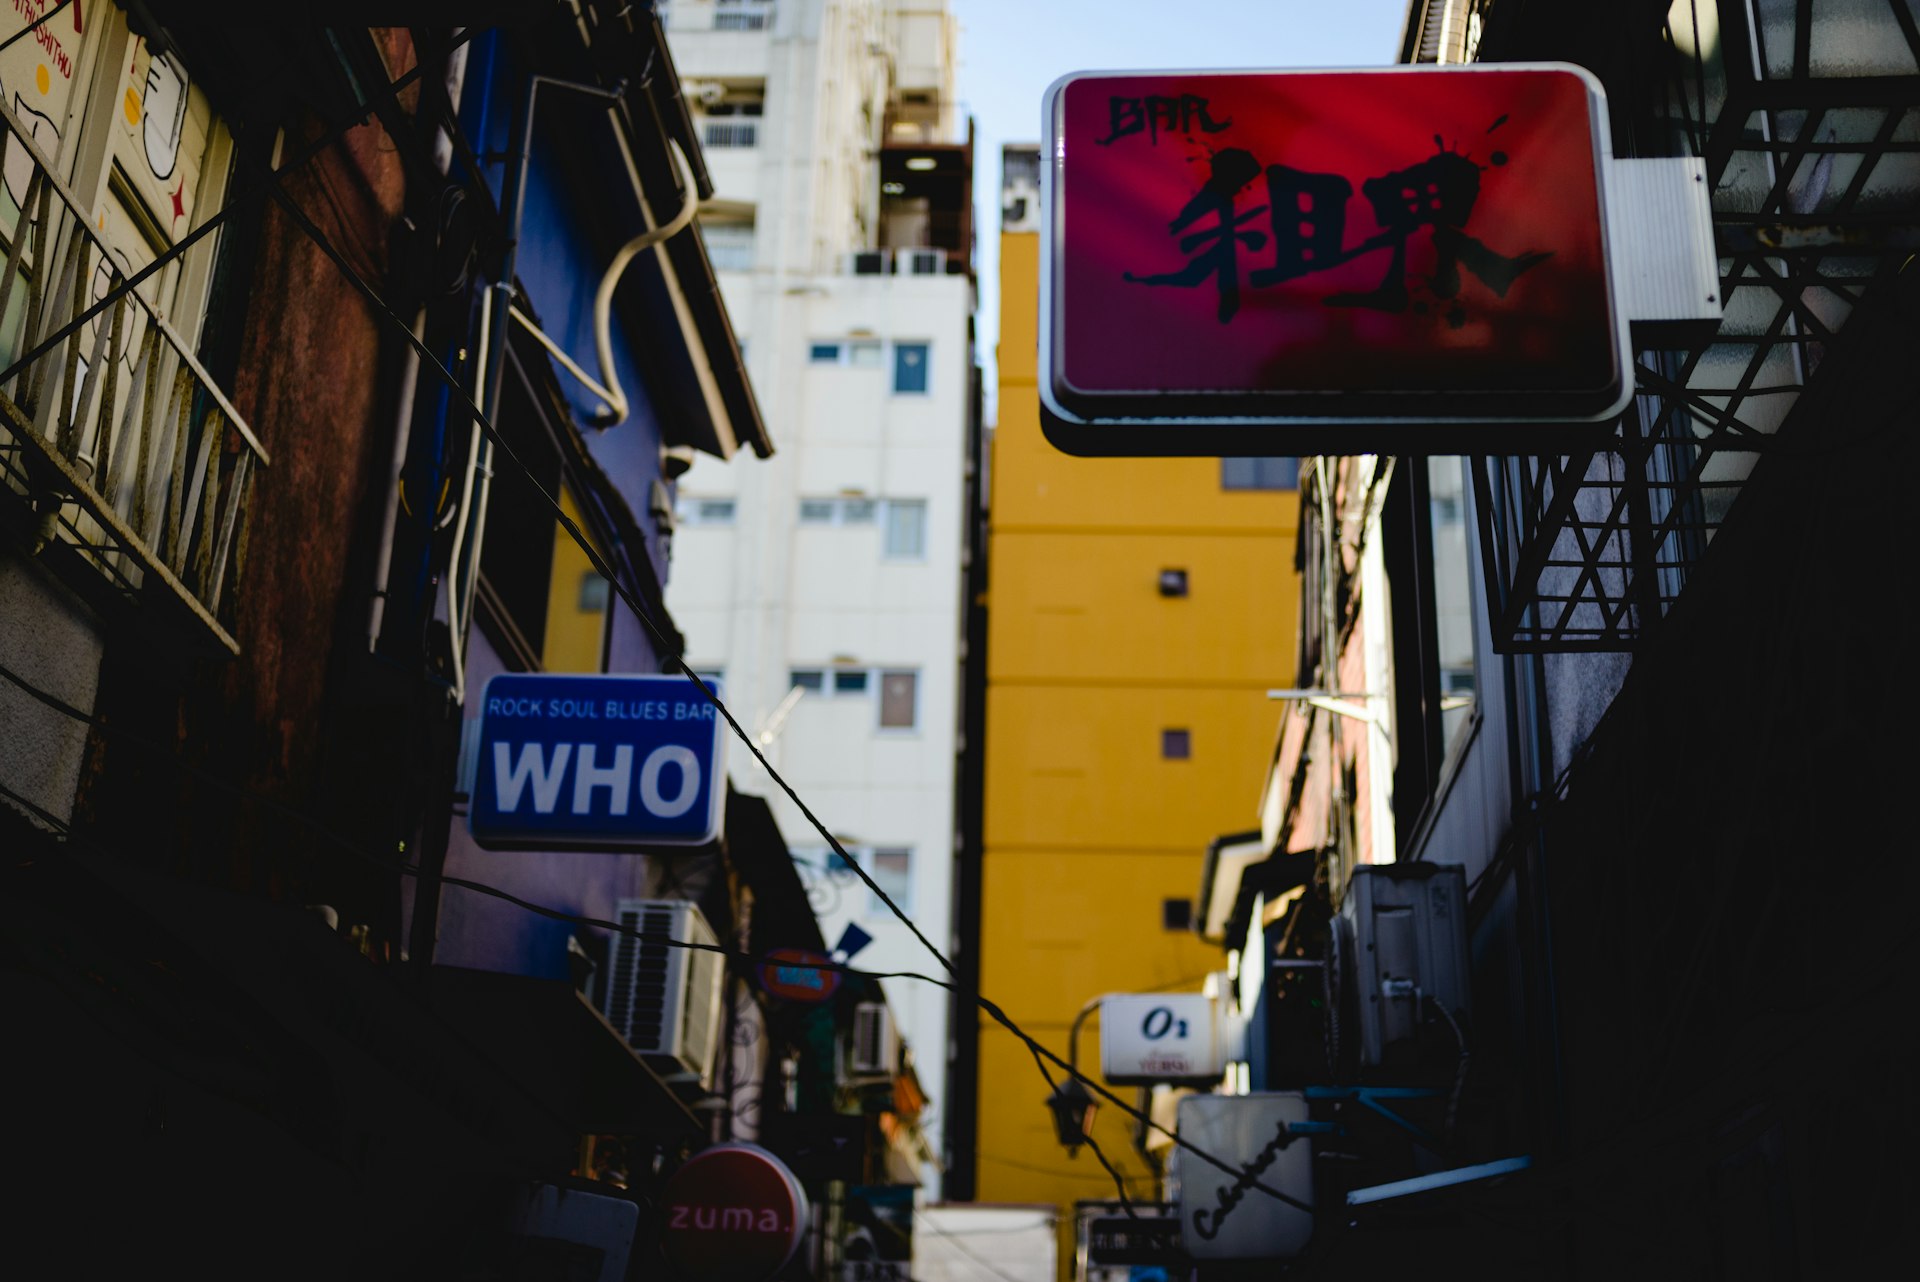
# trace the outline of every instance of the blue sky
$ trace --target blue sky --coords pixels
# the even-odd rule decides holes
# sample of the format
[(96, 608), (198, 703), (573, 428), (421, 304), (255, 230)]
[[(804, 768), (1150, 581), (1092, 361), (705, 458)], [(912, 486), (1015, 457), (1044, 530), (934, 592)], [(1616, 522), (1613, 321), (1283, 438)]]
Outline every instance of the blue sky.
[(1000, 153), (1004, 143), (1040, 141), (1040, 99), (1051, 81), (1072, 71), (1136, 69), (1350, 67), (1387, 65), (1394, 62), (1408, 0), (1111, 0), (949, 0), (961, 26), (958, 94), (962, 112), (975, 118), (981, 359), (986, 368), (991, 413), (995, 372), (993, 349), (997, 340)]

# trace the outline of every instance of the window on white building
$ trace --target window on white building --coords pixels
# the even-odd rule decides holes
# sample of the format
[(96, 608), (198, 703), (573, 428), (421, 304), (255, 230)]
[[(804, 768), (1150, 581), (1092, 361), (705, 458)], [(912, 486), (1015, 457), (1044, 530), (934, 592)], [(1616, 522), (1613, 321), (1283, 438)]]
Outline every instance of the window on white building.
[(711, 262), (716, 270), (748, 271), (753, 267), (755, 228), (751, 221), (718, 222), (703, 217), (700, 221), (700, 230)]
[(917, 727), (918, 671), (903, 669), (876, 669), (843, 665), (817, 667), (796, 667), (789, 670), (789, 687), (799, 687), (810, 697), (841, 700), (870, 698), (878, 691), (877, 725), (884, 730), (909, 730)]
[(861, 496), (836, 496), (800, 499), (798, 518), (802, 525), (869, 526), (879, 523), (883, 529), (883, 555), (890, 558), (915, 559), (924, 556), (926, 517), (924, 500), (878, 499)]
[[(867, 338), (811, 340), (808, 347), (808, 361), (816, 365), (844, 365), (857, 368), (879, 368), (883, 366), (884, 346), (882, 340)], [(896, 367), (900, 362), (902, 349), (912, 349), (919, 354), (908, 361), (921, 369), (921, 387), (909, 390), (926, 391), (924, 371), (927, 343), (894, 344)], [(896, 391), (900, 389), (896, 376)]]
[(887, 502), (883, 554), (886, 558), (918, 560), (925, 557), (927, 506), (924, 500), (891, 500)]
[[(867, 869), (875, 884), (903, 912), (910, 914), (913, 910), (911, 899), (911, 874), (912, 850), (906, 847), (875, 847), (870, 850)], [(877, 895), (872, 897), (870, 908), (872, 915), (877, 917), (890, 915), (886, 906)]]
[(917, 671), (905, 670), (883, 671), (880, 675), (880, 695), (879, 726), (884, 729), (913, 729), (917, 724)]
[[(828, 846), (793, 846), (789, 853), (809, 884), (809, 900), (821, 916), (826, 917), (847, 902), (844, 895), (857, 889), (857, 874)], [(913, 847), (905, 846), (882, 846), (842, 841), (842, 849), (904, 913), (913, 913), (912, 890)], [(862, 915), (879, 919), (893, 916), (878, 896), (867, 891)]]
[(674, 506), (676, 519), (679, 525), (729, 525), (734, 522), (737, 511), (737, 501), (732, 498), (704, 498), (682, 494)]
[(923, 342), (894, 344), (894, 365), (893, 390), (895, 394), (925, 394), (928, 390), (930, 344)]

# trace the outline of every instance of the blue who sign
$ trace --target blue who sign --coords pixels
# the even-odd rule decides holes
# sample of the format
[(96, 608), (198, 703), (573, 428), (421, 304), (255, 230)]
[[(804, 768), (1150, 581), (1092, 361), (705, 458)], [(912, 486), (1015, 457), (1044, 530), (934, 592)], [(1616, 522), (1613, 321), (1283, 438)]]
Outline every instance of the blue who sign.
[(483, 695), (468, 825), (477, 843), (489, 849), (627, 848), (708, 843), (719, 836), (724, 791), (723, 722), (705, 692), (683, 677), (504, 674), (490, 679)]

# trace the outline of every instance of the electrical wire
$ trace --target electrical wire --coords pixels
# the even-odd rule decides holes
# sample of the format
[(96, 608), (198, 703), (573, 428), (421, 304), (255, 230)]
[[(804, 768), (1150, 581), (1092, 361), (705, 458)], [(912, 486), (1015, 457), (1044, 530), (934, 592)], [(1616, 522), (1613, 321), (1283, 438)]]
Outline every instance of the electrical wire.
[[(1090, 1149), (1110, 1177), (1118, 1190), (1121, 1202), (1129, 1218), (1139, 1219), (1123, 1176), (1107, 1157), (1089, 1129), (1081, 1128), (1080, 1142)], [(1046, 1080), (1050, 1090), (1050, 1098), (1059, 1095), (1060, 1089), (1041, 1056), (1038, 1042), (1027, 1037), (1028, 1047), (1042, 1076)], [(1076, 1079), (1080, 1074), (1069, 1066), (1069, 1070)]]
[(23, 795), (0, 783), (0, 796), (18, 806), (57, 832), (61, 836), (71, 835), (70, 825)]
[(502, 457), (521, 473), (522, 479), (619, 598), (629, 607), (671, 669), (685, 676), (720, 715), (774, 782), (843, 862), (949, 974), (957, 974), (955, 967), (883, 888), (858, 863), (767, 758), (757, 742), (715, 692), (695, 673), (671, 638), (541, 482), (537, 473), (521, 460), (508, 441), (452, 373), (345, 258), (275, 179), (269, 183), (268, 192), (342, 275), (419, 355), (422, 363), (436, 375)]
[(28, 23), (20, 30), (0, 42), (0, 54), (4, 52), (18, 41), (28, 36), (75, 0), (57, 0), (59, 1)]
[[(65, 341), (89, 322), (184, 254), (262, 194), (260, 187), (233, 193), (219, 209), (144, 266), (130, 274), (25, 353), (18, 355), (0, 374), (0, 384), (4, 384)], [(364, 124), (377, 109), (371, 103), (363, 104), (356, 115), (345, 117), (302, 148), (298, 154), (275, 169), (263, 161), (255, 162), (264, 172), (264, 188), (275, 191), (282, 177), (300, 169), (350, 131)], [(385, 86), (384, 95), (394, 96), (424, 75), (424, 64), (419, 63)], [(448, 54), (481, 34), (482, 28), (469, 28), (448, 44)]]
[(1077, 1172), (1065, 1172), (1035, 1163), (1024, 1162), (1003, 1156), (975, 1151), (975, 1159), (1015, 1169), (1050, 1176), (1057, 1179), (1094, 1182), (1104, 1184), (1109, 1181), (1105, 1174), (1096, 1175)]
[[(344, 852), (383, 871), (454, 886), (500, 900), (538, 916), (646, 940), (650, 944), (712, 953), (761, 965), (782, 959), (726, 947), (645, 935), (639, 927), (565, 911), (523, 899), (499, 887), (443, 873), (432, 874), (409, 862), (395, 862), (376, 855), (298, 808), (256, 792), (178, 758), (176, 746), (150, 738), (78, 708), (36, 686), (1, 662), (0, 677), (51, 709), (111, 736), (142, 746), (175, 767), (232, 796), (257, 803), (297, 823)], [(990, 999), (975, 992), (973, 1002), (1026, 1046), (1052, 1089), (1058, 1085), (1045, 1064), (1050, 1063), (1129, 1116), (1167, 1137), (1173, 1144), (1226, 1174), (1245, 1179), (1241, 1170), (1176, 1134), (1039, 1042)], [(811, 968), (873, 979), (897, 979), (924, 982), (949, 992), (960, 993), (959, 982), (913, 971), (869, 971), (826, 960), (807, 963)], [(1298, 1209), (1313, 1212), (1309, 1204), (1257, 1180), (1246, 1185)]]
[[(370, 105), (305, 148), (299, 157), (277, 169), (260, 163), (265, 190), (363, 298), (420, 356), (504, 459), (516, 468), (556, 521), (635, 616), (672, 668), (685, 676), (711, 704), (770, 777), (841, 860), (951, 977), (959, 972), (916, 923), (859, 864), (765, 756), (757, 742), (714, 691), (701, 680), (634, 592), (623, 582), (463, 386), (283, 188), (282, 176), (310, 159), (348, 129), (362, 123), (375, 109)], [(1223, 1172), (1244, 1178), (1240, 1170), (1183, 1139), (1049, 1051), (985, 996), (975, 993), (972, 1000), (1027, 1045), (1051, 1088), (1058, 1089), (1044, 1062), (1049, 1060), (1124, 1112), (1169, 1137), (1173, 1143)], [(494, 896), (535, 914), (635, 935), (638, 930), (538, 905), (495, 887), (442, 873), (430, 874), (414, 865), (379, 862), (381, 868)], [(174, 247), (73, 320), (66, 329), (76, 328), (223, 222), (240, 206), (232, 201)], [(104, 730), (105, 722), (40, 692), (2, 665), (0, 674), (48, 705)], [(39, 357), (65, 337), (65, 329), (15, 361), (0, 381)], [(1256, 1180), (1249, 1186), (1310, 1214), (1309, 1204)], [(909, 972), (871, 972), (877, 978), (919, 979), (956, 992), (957, 984)], [(1132, 1214), (1124, 1181), (1090, 1136), (1087, 1143), (1112, 1176)], [(423, 63), (386, 85), (384, 93), (392, 96), (422, 74)], [(209, 782), (250, 795), (226, 781), (180, 763)], [(729, 949), (667, 940), (670, 945), (731, 953)], [(454, 49), (480, 31), (471, 27), (448, 47)], [(312, 821), (292, 807), (279, 809), (311, 825)], [(358, 846), (327, 833), (359, 854)]]
[[(915, 1216), (937, 1236), (951, 1242), (957, 1251), (974, 1264), (1004, 1282), (1019, 1282), (992, 1263), (979, 1257), (960, 1240), (960, 1236), (942, 1229), (925, 1211), (915, 1210)], [(1002, 1233), (1029, 1232), (1029, 1228), (981, 1231)]]

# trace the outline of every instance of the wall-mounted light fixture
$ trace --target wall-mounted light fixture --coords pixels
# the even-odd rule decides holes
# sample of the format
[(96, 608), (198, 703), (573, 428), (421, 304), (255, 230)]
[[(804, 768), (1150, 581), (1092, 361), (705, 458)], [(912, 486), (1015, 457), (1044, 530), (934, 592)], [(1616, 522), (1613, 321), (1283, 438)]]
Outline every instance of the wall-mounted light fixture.
[(1078, 1038), (1082, 1027), (1088, 1017), (1099, 1009), (1104, 997), (1096, 997), (1083, 1005), (1070, 1026), (1069, 1038), (1068, 1075), (1057, 1086), (1046, 1102), (1052, 1114), (1058, 1140), (1068, 1151), (1070, 1157), (1076, 1155), (1078, 1148), (1088, 1142), (1097, 1108), (1098, 1101), (1078, 1079)]

